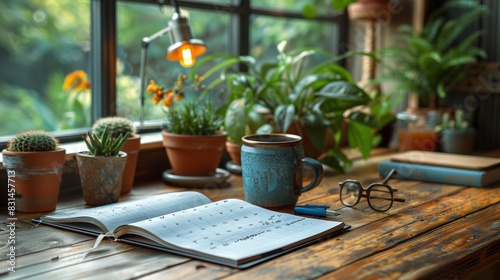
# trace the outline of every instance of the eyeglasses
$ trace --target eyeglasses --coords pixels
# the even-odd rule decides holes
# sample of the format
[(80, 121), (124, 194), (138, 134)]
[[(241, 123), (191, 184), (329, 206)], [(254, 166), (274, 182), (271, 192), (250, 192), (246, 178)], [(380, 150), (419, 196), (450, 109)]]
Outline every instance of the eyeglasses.
[(398, 173), (393, 168), (385, 178), (382, 183), (374, 183), (369, 185), (367, 189), (363, 188), (360, 182), (356, 180), (347, 180), (339, 183), (340, 187), (340, 200), (345, 206), (352, 207), (356, 205), (360, 200), (361, 197), (366, 197), (369, 205), (374, 211), (384, 212), (390, 209), (394, 201), (399, 202), (404, 202), (405, 198), (400, 198), (394, 197), (394, 193), (398, 191), (386, 184), (391, 177)]

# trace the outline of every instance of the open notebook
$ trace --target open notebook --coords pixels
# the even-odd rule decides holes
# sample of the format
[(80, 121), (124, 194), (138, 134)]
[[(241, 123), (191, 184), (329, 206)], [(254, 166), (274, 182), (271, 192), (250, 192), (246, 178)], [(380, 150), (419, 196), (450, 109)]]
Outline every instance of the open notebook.
[(237, 199), (230, 199), (213, 202), (201, 193), (190, 191), (159, 195), (97, 207), (65, 211), (32, 219), (36, 222), (94, 235), (104, 235), (115, 238), (116, 241), (122, 241), (162, 250), (238, 268), (245, 268), (264, 261), (310, 243), (322, 237), (327, 237), (347, 227), (341, 222), (330, 221), (304, 217), (268, 210)]

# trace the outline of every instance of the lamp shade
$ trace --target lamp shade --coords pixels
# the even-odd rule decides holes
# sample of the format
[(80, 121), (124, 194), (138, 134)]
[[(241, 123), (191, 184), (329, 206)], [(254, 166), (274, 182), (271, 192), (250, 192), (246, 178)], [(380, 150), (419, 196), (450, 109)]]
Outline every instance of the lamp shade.
[(206, 51), (206, 47), (203, 41), (199, 39), (193, 39), (188, 23), (187, 18), (181, 17), (179, 14), (175, 13), (170, 21), (168, 25), (170, 29), (169, 35), (172, 43), (169, 47), (167, 53), (167, 59), (180, 62), (183, 67), (191, 67), (195, 62), (197, 57), (205, 53)]

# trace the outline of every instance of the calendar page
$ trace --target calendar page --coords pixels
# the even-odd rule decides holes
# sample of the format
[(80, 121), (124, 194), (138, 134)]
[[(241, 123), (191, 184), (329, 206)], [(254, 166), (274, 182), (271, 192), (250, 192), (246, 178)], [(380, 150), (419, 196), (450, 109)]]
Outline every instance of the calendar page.
[(180, 192), (163, 194), (139, 199), (115, 203), (107, 205), (89, 208), (71, 210), (41, 217), (40, 221), (55, 223), (80, 223), (85, 222), (98, 226), (104, 233), (108, 232), (112, 232), (119, 226), (170, 213), (206, 204), (212, 202), (209, 198), (198, 192), (186, 191), (188, 192)]
[(237, 263), (259, 258), (265, 253), (280, 249), (287, 249), (316, 238), (320, 236), (343, 228), (343, 223), (309, 218), (267, 210), (237, 199), (228, 199), (160, 216), (155, 218), (151, 218), (118, 228), (115, 237), (130, 234), (135, 234), (143, 236), (168, 248), (186, 252), (196, 252), (200, 255), (231, 260)]

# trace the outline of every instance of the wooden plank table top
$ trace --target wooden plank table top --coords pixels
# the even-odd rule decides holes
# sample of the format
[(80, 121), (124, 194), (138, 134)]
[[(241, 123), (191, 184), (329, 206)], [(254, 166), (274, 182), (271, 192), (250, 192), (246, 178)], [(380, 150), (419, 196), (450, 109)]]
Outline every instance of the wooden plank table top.
[[(366, 188), (370, 183), (382, 181), (377, 174), (377, 162), (388, 158), (388, 154), (373, 155), (368, 161), (358, 160), (344, 175), (327, 170), (321, 186), (300, 196), (299, 204), (311, 203), (328, 205), (342, 215), (330, 219), (342, 221), (352, 226), (350, 230), (250, 268), (241, 270), (181, 256), (105, 239), (96, 249), (90, 251), (95, 241), (95, 237), (30, 222), (32, 218), (41, 214), (17, 213), (14, 232), (9, 227), (9, 221), (4, 213), (0, 216), (0, 278), (11, 279), (221, 279), (436, 279), (488, 278), (500, 275), (500, 184), (482, 188), (474, 188), (414, 181), (391, 180), (390, 185), (398, 190), (398, 194), (407, 200), (403, 203), (396, 203), (388, 212), (376, 212), (370, 209), (365, 198), (354, 208), (344, 207), (339, 200), (339, 182), (349, 178), (360, 180)], [(213, 201), (227, 198), (243, 198), (241, 176), (232, 175), (226, 188), (209, 187), (194, 189), (208, 195)], [(130, 194), (123, 196), (122, 200), (153, 194), (182, 191), (187, 188), (175, 187), (160, 181), (135, 186)], [(61, 197), (57, 211), (85, 206), (81, 194), (71, 197)], [(15, 246), (15, 272), (9, 272), (10, 262), (11, 246)], [(14, 238), (15, 244), (8, 243)]]

